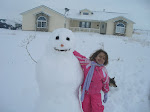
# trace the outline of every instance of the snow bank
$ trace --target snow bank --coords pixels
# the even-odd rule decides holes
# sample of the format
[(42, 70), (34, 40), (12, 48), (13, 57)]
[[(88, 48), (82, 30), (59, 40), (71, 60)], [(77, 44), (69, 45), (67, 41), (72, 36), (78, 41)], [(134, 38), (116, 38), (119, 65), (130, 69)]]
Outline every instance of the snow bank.
[[(108, 100), (106, 104), (104, 104), (105, 108), (105, 112), (142, 112), (140, 111), (149, 112), (150, 110), (150, 77), (149, 73), (150, 53), (150, 37), (149, 32), (142, 33), (137, 32), (141, 34), (134, 34), (132, 38), (115, 36), (95, 34), (96, 33), (74, 33), (76, 37), (78, 43), (76, 48), (79, 52), (87, 57), (96, 50), (103, 47), (108, 52), (109, 58), (109, 63), (107, 67), (110, 77), (115, 77), (116, 82), (118, 87), (116, 88), (111, 88), (108, 96)], [(32, 112), (36, 101), (39, 94), (38, 91), (38, 87), (35, 78), (35, 63), (31, 60), (26, 51), (23, 45), (25, 44), (24, 40), (25, 40), (31, 35), (36, 35), (36, 38), (31, 42), (29, 46), (29, 50), (31, 54), (35, 60), (41, 59), (40, 58), (45, 51), (45, 45), (48, 40), (48, 38), (51, 33), (38, 32), (18, 31), (12, 31), (8, 30), (0, 29), (0, 49), (1, 53), (0, 64), (0, 91), (1, 89), (0, 96), (0, 112)]]

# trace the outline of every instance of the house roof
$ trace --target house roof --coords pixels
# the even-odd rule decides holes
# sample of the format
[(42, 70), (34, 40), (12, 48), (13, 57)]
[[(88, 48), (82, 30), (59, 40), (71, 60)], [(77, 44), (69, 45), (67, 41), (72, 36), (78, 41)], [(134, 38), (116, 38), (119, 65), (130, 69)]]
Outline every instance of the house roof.
[(91, 15), (80, 15), (79, 12), (78, 12), (74, 10), (74, 11), (70, 9), (69, 12), (69, 14), (67, 16), (68, 18), (80, 20), (84, 20), (99, 21), (107, 21), (112, 19), (121, 17), (133, 23), (135, 23), (133, 21), (129, 19), (129, 15), (126, 13), (122, 13), (112, 12), (98, 11), (93, 11), (93, 14)]
[[(41, 5), (39, 6), (26, 11), (21, 13), (21, 15), (23, 15), (30, 12), (30, 11), (35, 10), (39, 8), (46, 8), (55, 12), (63, 16), (65, 15), (55, 10), (44, 5)], [(49, 14), (48, 14), (46, 15), (51, 15)], [(41, 12), (43, 12), (42, 10)]]
[[(130, 18), (130, 16), (126, 13), (111, 12), (101, 11), (92, 11), (94, 13), (91, 15), (82, 15), (81, 16), (80, 11), (85, 10), (83, 9), (79, 10), (69, 9), (69, 12), (66, 13), (66, 17), (70, 19), (78, 20), (93, 21), (108, 21), (115, 18), (120, 17), (121, 17), (133, 23), (134, 25), (134, 22), (128, 18)], [(26, 13), (30, 12), (32, 10), (43, 7), (44, 8), (46, 8), (55, 12), (63, 16), (65, 16), (64, 13), (65, 15), (65, 10), (63, 9), (52, 9), (44, 5), (40, 5), (42, 6), (39, 6), (29, 10), (22, 13), (20, 14), (23, 15)], [(90, 11), (92, 10), (87, 9), (85, 9)]]
[(126, 22), (129, 23), (127, 22), (128, 21), (132, 22), (134, 24), (136, 23), (131, 20), (123, 16), (117, 16), (117, 17), (109, 19), (106, 21), (113, 20), (115, 21), (113, 22), (117, 21), (113, 19), (119, 18), (120, 21), (120, 19), (123, 20), (123, 19), (127, 20)]

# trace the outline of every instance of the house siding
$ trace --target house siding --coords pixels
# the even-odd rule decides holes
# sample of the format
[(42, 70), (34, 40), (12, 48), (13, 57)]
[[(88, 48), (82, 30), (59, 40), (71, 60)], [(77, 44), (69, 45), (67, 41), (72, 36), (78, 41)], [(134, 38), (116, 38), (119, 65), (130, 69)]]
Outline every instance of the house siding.
[(70, 27), (79, 27), (79, 25), (80, 21), (75, 20), (71, 20), (70, 23)]
[(37, 29), (35, 29), (36, 27), (36, 19), (35, 21), (36, 15), (37, 13), (42, 12), (49, 14), (50, 14), (49, 20), (48, 31), (51, 32), (56, 29), (59, 28), (63, 28), (64, 26), (65, 18), (64, 16), (59, 14), (52, 10), (48, 9), (44, 7), (42, 7), (32, 10), (28, 13), (23, 14), (23, 25), (22, 30), (31, 30), (33, 31)]
[(51, 13), (50, 21), (49, 26), (49, 31), (51, 32), (56, 29), (59, 28), (63, 28), (64, 26), (65, 18), (64, 17), (54, 13)]
[(114, 31), (114, 22), (112, 21), (108, 21), (107, 23), (107, 27), (106, 30), (107, 28), (106, 33), (108, 35), (113, 35)]
[(99, 28), (100, 23), (98, 22), (91, 22), (91, 27), (96, 29), (100, 29)]
[(132, 37), (133, 31), (133, 24), (127, 24), (126, 31), (127, 32), (126, 35), (128, 37)]
[(35, 16), (33, 14), (29, 13), (27, 15), (26, 13), (23, 17), (22, 28), (22, 30), (30, 30), (28, 31), (32, 30), (31, 31), (35, 30)]
[(130, 37), (132, 37), (133, 29), (133, 25), (134, 23), (122, 17), (116, 17), (118, 18), (111, 19), (107, 21), (107, 27), (106, 34), (109, 35), (114, 35), (115, 33), (115, 29), (114, 24), (115, 26), (115, 21), (117, 21), (122, 20), (126, 22), (126, 25), (125, 36)]

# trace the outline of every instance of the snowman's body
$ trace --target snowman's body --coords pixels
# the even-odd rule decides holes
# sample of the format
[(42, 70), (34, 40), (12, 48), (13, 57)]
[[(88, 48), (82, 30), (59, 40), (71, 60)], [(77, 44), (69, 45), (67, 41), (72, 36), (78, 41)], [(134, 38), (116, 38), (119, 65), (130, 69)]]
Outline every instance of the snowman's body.
[[(38, 61), (37, 66), (37, 82), (39, 86), (40, 97), (39, 98), (36, 109), (36, 112), (81, 112), (81, 109), (79, 99), (79, 88), (82, 82), (82, 78), (83, 76), (81, 68), (78, 61), (72, 52), (73, 52), (72, 48), (65, 42), (63, 41), (67, 41), (62, 37), (68, 35), (69, 39), (72, 39), (72, 37), (69, 37), (68, 30), (64, 29), (60, 29), (53, 34), (54, 39), (56, 35), (59, 34), (59, 40), (54, 44), (48, 46), (51, 47), (48, 52), (43, 58)], [(62, 44), (65, 46), (58, 46)], [(61, 40), (60, 38), (64, 39), (64, 40)], [(66, 33), (68, 34), (64, 34), (64, 32)], [(67, 51), (62, 51), (65, 50)]]

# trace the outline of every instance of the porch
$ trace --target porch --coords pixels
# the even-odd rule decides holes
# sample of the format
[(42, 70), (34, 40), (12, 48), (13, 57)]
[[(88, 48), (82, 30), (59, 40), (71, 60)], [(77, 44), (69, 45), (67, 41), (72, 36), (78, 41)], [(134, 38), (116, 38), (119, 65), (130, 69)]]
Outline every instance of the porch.
[(70, 27), (69, 29), (74, 32), (89, 32), (100, 33), (100, 29), (92, 28), (88, 28), (76, 27)]

